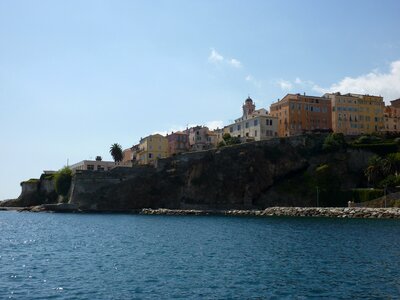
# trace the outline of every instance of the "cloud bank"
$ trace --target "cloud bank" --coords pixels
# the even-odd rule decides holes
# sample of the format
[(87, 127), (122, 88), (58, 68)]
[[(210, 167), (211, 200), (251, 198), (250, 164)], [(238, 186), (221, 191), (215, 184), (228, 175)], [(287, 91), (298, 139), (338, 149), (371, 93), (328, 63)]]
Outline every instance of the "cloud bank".
[(292, 81), (280, 79), (276, 81), (276, 85), (280, 87), (284, 91), (296, 90), (296, 92), (303, 91), (313, 91), (321, 94), (334, 92), (367, 94), (376, 95), (381, 95), (387, 103), (392, 100), (400, 98), (400, 60), (390, 63), (390, 68), (388, 72), (379, 72), (377, 69), (365, 74), (355, 77), (345, 77), (336, 83), (331, 84), (329, 87), (323, 87), (310, 80), (304, 80), (298, 77)]
[(333, 84), (328, 88), (323, 88), (316, 85), (312, 90), (323, 93), (329, 92), (354, 93), (378, 95), (383, 96), (386, 102), (400, 98), (400, 59), (391, 63), (389, 72), (385, 73), (381, 73), (375, 70), (367, 74), (352, 78), (353, 77), (346, 77), (338, 82)]

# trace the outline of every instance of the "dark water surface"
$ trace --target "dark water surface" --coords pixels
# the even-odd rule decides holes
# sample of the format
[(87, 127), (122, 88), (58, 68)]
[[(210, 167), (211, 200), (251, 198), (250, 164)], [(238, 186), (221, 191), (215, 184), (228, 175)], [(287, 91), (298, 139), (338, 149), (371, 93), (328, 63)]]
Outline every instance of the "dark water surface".
[(319, 298), (400, 298), (400, 220), (374, 220), (307, 218), (255, 218), (203, 216), (154, 216), (91, 214), (61, 214), (0, 212), (0, 299), (167, 299), (172, 298), (191, 299), (270, 299), (293, 298), (298, 299)]

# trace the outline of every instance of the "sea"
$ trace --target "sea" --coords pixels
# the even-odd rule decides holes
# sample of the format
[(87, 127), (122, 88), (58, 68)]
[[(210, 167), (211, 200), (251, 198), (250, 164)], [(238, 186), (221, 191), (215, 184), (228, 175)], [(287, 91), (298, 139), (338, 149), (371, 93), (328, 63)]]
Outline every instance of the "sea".
[(181, 216), (155, 216), (120, 214), (77, 214), (12, 212), (0, 211), (0, 299), (311, 299), (400, 299), (400, 220), (269, 217)]

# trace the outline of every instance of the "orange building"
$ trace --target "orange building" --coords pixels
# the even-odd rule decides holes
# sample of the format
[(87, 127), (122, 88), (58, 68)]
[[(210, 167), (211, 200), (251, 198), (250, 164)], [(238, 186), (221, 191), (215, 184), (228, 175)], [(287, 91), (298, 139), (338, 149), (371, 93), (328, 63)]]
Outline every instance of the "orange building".
[(384, 131), (391, 132), (400, 132), (400, 98), (392, 101), (390, 106), (386, 106), (384, 112)]
[(284, 98), (275, 103), (270, 106), (270, 114), (273, 116), (278, 118), (278, 137), (301, 135), (307, 132), (320, 131), (328, 131), (332, 129), (331, 103), (329, 99), (322, 97), (312, 96), (297, 94), (287, 94)]

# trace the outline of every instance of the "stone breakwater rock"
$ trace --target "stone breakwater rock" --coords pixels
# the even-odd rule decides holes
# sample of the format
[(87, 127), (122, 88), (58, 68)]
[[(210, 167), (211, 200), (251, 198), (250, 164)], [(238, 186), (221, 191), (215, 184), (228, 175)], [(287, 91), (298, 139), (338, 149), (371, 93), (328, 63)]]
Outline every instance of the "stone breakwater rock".
[(21, 211), (38, 212), (78, 212), (78, 206), (74, 204), (62, 203), (58, 203), (60, 204), (44, 204), (36, 206), (22, 208), (17, 211), (23, 212)]
[(218, 215), (241, 216), (253, 216), (266, 217), (277, 216), (300, 217), (323, 217), (346, 218), (379, 218), (390, 219), (388, 218), (396, 219), (400, 218), (400, 208), (347, 208), (335, 207), (329, 208), (307, 207), (271, 207), (264, 210), (190, 210), (168, 209), (142, 209), (138, 214), (149, 215)]

